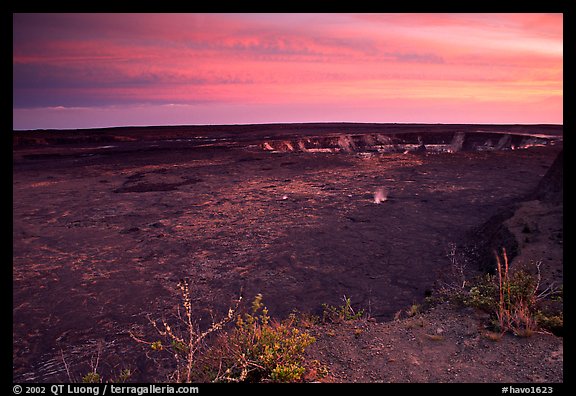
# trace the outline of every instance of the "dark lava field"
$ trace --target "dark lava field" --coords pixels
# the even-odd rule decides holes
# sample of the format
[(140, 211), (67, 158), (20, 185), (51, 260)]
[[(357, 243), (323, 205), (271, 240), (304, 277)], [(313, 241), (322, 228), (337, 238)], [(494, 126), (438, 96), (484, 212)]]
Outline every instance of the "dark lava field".
[(180, 301), (176, 285), (181, 278), (189, 278), (194, 308), (202, 326), (210, 324), (210, 316), (221, 317), (240, 293), (249, 301), (260, 292), (272, 316), (284, 317), (294, 310), (321, 314), (323, 304), (340, 305), (344, 295), (379, 321), (389, 320), (400, 309), (423, 300), (450, 266), (447, 254), (451, 244), (460, 243), (470, 230), (484, 223), (502, 207), (520, 199), (534, 189), (562, 147), (562, 126), (538, 125), (307, 124), (277, 124), (269, 125), (115, 128), (98, 130), (13, 132), (13, 381), (51, 382), (68, 380), (62, 356), (71, 368), (83, 367), (100, 351), (100, 367), (113, 373), (129, 363), (144, 378), (150, 362), (128, 334), (131, 330), (155, 336), (146, 315), (153, 319), (173, 317)]

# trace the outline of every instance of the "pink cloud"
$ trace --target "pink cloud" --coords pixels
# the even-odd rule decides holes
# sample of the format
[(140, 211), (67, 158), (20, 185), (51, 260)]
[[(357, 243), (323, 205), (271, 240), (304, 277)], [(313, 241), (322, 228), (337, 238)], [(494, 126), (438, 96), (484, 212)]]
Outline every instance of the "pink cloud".
[[(492, 105), (496, 114), (503, 113), (502, 107), (526, 106), (526, 120), (541, 112), (541, 119), (561, 119), (562, 77), (562, 14), (556, 14), (228, 14), (60, 14), (18, 15), (14, 16), (14, 102), (16, 107), (75, 108), (175, 104), (186, 105), (253, 106), (264, 109), (274, 106), (290, 106), (305, 115), (307, 106), (322, 114), (341, 114), (346, 106), (358, 114), (357, 122), (368, 118), (366, 110), (384, 106), (395, 111), (399, 118), (414, 113), (395, 104), (422, 108), (424, 102), (437, 111), (442, 104), (462, 102), (487, 109)], [(467, 113), (472, 117), (488, 117), (487, 111)], [(321, 110), (321, 106), (340, 108), (340, 113)], [(547, 100), (550, 105), (538, 109), (536, 104)], [(521, 112), (512, 112), (521, 119)], [(419, 114), (430, 113), (421, 109)]]

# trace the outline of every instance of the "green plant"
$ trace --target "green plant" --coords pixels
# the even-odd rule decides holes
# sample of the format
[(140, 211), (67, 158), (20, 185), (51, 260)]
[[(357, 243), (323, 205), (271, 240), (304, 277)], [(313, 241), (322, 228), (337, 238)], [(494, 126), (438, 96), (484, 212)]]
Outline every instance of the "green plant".
[(161, 340), (157, 340), (159, 341), (152, 342), (150, 345), (151, 349), (155, 351), (160, 351), (164, 349), (163, 345)]
[(220, 368), (216, 381), (235, 382), (296, 382), (301, 380), (306, 370), (306, 363), (304, 353), (305, 349), (315, 341), (314, 337), (294, 326), (294, 316), (290, 316), (287, 320), (281, 322), (271, 319), (266, 308), (262, 303), (262, 295), (258, 294), (253, 301), (251, 312), (238, 315), (235, 329), (221, 342)]
[(101, 378), (99, 374), (96, 372), (88, 372), (82, 379), (82, 383), (99, 383), (101, 382)]
[(482, 276), (478, 277), (469, 290), (467, 294), (463, 294), (462, 301), (465, 305), (481, 309), (490, 312), (497, 308), (498, 287), (495, 282), (495, 277), (490, 274), (485, 274)]
[(273, 368), (271, 373), (270, 378), (272, 382), (296, 382), (300, 380), (307, 369), (300, 364), (294, 363), (289, 364), (285, 364), (279, 365)]
[(363, 317), (365, 312), (362, 308), (357, 312), (352, 308), (350, 299), (343, 295), (343, 300), (344, 304), (338, 307), (333, 306), (326, 304), (322, 304), (323, 310), (323, 314), (322, 318), (324, 322), (338, 322), (355, 320), (359, 319)]

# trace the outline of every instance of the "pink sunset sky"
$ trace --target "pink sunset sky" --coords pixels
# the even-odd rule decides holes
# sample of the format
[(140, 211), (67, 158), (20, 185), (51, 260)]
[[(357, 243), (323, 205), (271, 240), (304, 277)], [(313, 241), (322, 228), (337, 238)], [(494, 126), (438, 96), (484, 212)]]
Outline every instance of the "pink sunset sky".
[(408, 14), (13, 14), (13, 129), (85, 128), (136, 125), (231, 124), (298, 122), (501, 123), (510, 124), (563, 123), (563, 14)]

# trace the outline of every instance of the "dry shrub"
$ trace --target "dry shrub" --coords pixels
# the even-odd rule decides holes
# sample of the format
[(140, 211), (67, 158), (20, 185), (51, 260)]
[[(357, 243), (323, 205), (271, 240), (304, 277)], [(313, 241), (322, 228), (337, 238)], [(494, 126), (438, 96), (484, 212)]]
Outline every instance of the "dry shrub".
[(499, 255), (495, 252), (497, 262), (499, 294), (498, 309), (496, 314), (498, 321), (499, 328), (501, 332), (511, 331), (515, 335), (527, 337), (537, 330), (537, 324), (532, 312), (536, 305), (536, 297), (539, 282), (536, 282), (535, 278), (521, 271), (517, 272), (512, 277), (509, 272), (509, 265), (506, 250), (502, 248), (502, 253), (504, 266)]
[(176, 382), (191, 382), (195, 379), (193, 375), (197, 369), (196, 364), (199, 359), (197, 355), (207, 348), (206, 340), (209, 335), (215, 332), (222, 330), (226, 324), (233, 320), (236, 311), (242, 299), (238, 299), (236, 305), (228, 311), (227, 315), (219, 321), (214, 321), (206, 330), (202, 331), (192, 317), (192, 307), (188, 280), (182, 280), (177, 284), (182, 296), (182, 304), (184, 308), (184, 318), (178, 309), (179, 324), (175, 326), (170, 326), (164, 318), (160, 325), (149, 318), (150, 322), (157, 332), (164, 339), (150, 342), (142, 339), (130, 332), (130, 336), (138, 342), (148, 345), (152, 351), (159, 352), (167, 352), (171, 354), (176, 364), (176, 370), (170, 378)]

